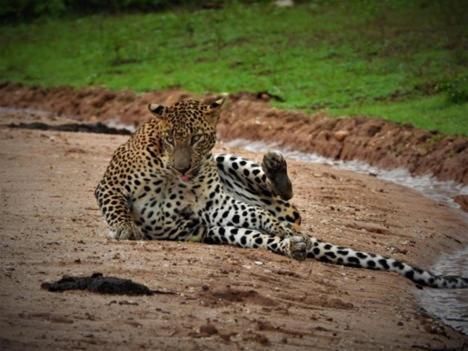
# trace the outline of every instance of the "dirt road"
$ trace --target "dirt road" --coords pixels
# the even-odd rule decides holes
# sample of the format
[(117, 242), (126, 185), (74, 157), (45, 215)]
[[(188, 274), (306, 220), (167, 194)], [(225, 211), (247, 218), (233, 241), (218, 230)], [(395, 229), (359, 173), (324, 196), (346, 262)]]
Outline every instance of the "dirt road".
[[(92, 191), (101, 176), (113, 151), (127, 137), (23, 130), (0, 127), (0, 197), (1, 203), (0, 242), (0, 350), (40, 349), (133, 350), (139, 349), (204, 350), (266, 349), (271, 350), (391, 350), (461, 349), (468, 338), (434, 321), (419, 308), (414, 294), (416, 286), (396, 274), (341, 267), (314, 261), (298, 262), (264, 251), (189, 243), (163, 242), (116, 242), (105, 239), (106, 227), (99, 214)], [(320, 166), (289, 162), (295, 190), (295, 203), (302, 209), (305, 230), (324, 240), (392, 256), (427, 268), (440, 253), (454, 251), (467, 245), (466, 226), (456, 213), (408, 189), (367, 176)], [(51, 293), (39, 288), (42, 282), (58, 279), (64, 274), (87, 274), (98, 272), (132, 279), (154, 288), (175, 293), (141, 297), (97, 295), (86, 292)], [(12, 114), (2, 116), (1, 122), (37, 120), (36, 115)], [(246, 155), (260, 160), (262, 155)]]

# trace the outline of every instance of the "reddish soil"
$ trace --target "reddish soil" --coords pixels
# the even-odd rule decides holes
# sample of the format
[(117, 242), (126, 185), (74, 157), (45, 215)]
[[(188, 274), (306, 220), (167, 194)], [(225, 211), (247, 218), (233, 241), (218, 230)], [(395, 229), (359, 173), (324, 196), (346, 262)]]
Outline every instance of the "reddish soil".
[[(13, 129), (2, 126), (0, 130), (0, 219), (0, 350), (134, 350), (138, 349), (217, 350), (461, 350), (468, 342), (468, 338), (426, 315), (418, 305), (415, 294), (418, 290), (411, 282), (396, 274), (337, 266), (310, 260), (299, 262), (265, 251), (189, 243), (165, 242), (118, 242), (106, 239), (106, 230), (92, 193), (115, 148), (126, 140), (127, 136), (120, 136)], [(458, 214), (444, 205), (437, 204), (413, 191), (366, 175), (290, 161), (290, 170), (296, 195), (294, 201), (302, 211), (305, 231), (332, 242), (395, 257), (427, 268), (440, 254), (460, 249), (467, 246), (466, 224)], [(139, 297), (101, 295), (83, 291), (52, 293), (41, 288), (41, 283), (57, 280), (64, 275), (89, 275), (96, 271), (142, 283), (151, 289), (174, 293)], [(31, 122), (66, 123), (62, 118), (48, 118), (22, 112), (10, 113), (2, 111), (2, 122)], [(259, 160), (261, 156), (228, 149), (221, 143), (216, 150), (231, 151)]]
[[(453, 180), (468, 185), (468, 141), (466, 137), (445, 136), (439, 133), (420, 130), (407, 125), (401, 125), (381, 120), (362, 117), (350, 118), (330, 118), (323, 114), (308, 116), (303, 113), (273, 109), (268, 104), (269, 94), (257, 94), (239, 93), (230, 95), (222, 116), (219, 133), (222, 140), (241, 138), (271, 142), (306, 152), (312, 152), (335, 159), (348, 160), (357, 159), (385, 169), (403, 167), (417, 175), (431, 173), (441, 180)], [(147, 103), (171, 104), (190, 95), (182, 90), (174, 90), (137, 94), (130, 92), (112, 92), (99, 88), (90, 88), (78, 90), (67, 87), (48, 89), (6, 83), (0, 86), (0, 106), (9, 107), (36, 108), (84, 120), (114, 120), (137, 125), (151, 117), (146, 110)]]
[(468, 195), (459, 195), (454, 198), (455, 202), (459, 204), (461, 209), (465, 211), (466, 212), (468, 212)]

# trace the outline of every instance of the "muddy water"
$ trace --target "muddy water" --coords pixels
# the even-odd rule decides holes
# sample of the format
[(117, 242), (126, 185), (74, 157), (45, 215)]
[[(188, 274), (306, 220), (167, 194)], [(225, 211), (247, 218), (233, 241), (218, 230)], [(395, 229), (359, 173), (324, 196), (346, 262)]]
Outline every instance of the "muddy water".
[[(253, 152), (264, 152), (274, 150), (278, 151), (289, 158), (305, 162), (324, 164), (341, 169), (371, 174), (378, 178), (414, 189), (437, 202), (446, 204), (455, 209), (464, 218), (468, 229), (468, 215), (459, 209), (459, 205), (452, 200), (454, 196), (468, 194), (468, 186), (463, 186), (454, 182), (447, 182), (439, 181), (430, 175), (417, 177), (413, 176), (405, 169), (383, 170), (358, 161), (338, 161), (310, 153), (305, 153), (269, 145), (263, 142), (255, 142), (241, 139), (237, 139), (226, 143), (227, 146), (241, 148)], [(446, 324), (468, 335), (468, 289), (448, 290), (429, 289), (415, 291), (423, 309)], [(463, 250), (449, 255), (443, 255), (430, 270), (436, 274), (468, 276), (468, 247)]]
[[(440, 318), (445, 324), (449, 325), (467, 335), (468, 335), (468, 294), (466, 289), (450, 290), (424, 289), (417, 293), (422, 306), (427, 312)], [(443, 274), (468, 276), (468, 248), (464, 248), (466, 249), (450, 255), (445, 255), (439, 258), (438, 262), (432, 267), (432, 271), (436, 274)]]

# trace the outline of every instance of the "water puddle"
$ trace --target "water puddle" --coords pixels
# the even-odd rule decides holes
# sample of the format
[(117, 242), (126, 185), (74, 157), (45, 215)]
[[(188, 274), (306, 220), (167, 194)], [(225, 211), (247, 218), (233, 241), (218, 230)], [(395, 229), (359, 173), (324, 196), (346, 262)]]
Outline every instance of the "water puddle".
[[(438, 317), (441, 321), (468, 336), (468, 294), (467, 289), (444, 290), (436, 289), (424, 289), (418, 292), (418, 297), (423, 308), (430, 314)], [(432, 268), (433, 273), (438, 274), (455, 275), (468, 276), (468, 246), (465, 250), (459, 251), (449, 256), (443, 254)]]

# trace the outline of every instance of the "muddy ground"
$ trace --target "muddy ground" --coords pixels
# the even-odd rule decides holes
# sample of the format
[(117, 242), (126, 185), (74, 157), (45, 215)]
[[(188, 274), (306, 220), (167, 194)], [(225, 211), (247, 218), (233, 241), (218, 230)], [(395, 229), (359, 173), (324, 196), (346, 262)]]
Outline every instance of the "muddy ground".
[[(219, 128), (219, 135), (224, 140), (239, 138), (263, 141), (293, 148), (300, 151), (317, 153), (324, 156), (342, 160), (360, 160), (381, 168), (388, 169), (402, 167), (417, 175), (431, 173), (441, 180), (451, 180), (468, 185), (468, 138), (459, 136), (447, 136), (437, 132), (425, 131), (411, 127), (382, 120), (362, 117), (348, 118), (331, 118), (322, 112), (309, 116), (301, 112), (279, 110), (271, 107), (269, 103), (272, 97), (266, 93), (236, 93), (229, 95), (223, 111)], [(123, 123), (138, 125), (150, 117), (146, 109), (147, 103), (171, 104), (181, 99), (191, 96), (187, 92), (177, 89), (136, 94), (132, 92), (113, 92), (98, 88), (87, 88), (78, 90), (68, 87), (61, 87), (48, 89), (4, 82), (0, 87), (0, 106), (41, 109), (87, 121), (119, 121)], [(468, 197), (458, 199), (461, 205), (468, 202)], [(214, 96), (208, 94), (197, 98), (209, 98)]]
[[(264, 251), (192, 243), (111, 241), (106, 238), (106, 227), (99, 214), (93, 191), (114, 149), (126, 140), (127, 136), (106, 135), (13, 129), (2, 126), (0, 130), (0, 212), (0, 259), (0, 350), (53, 349), (102, 350), (170, 349), (175, 350), (311, 350), (404, 350), (461, 349), (468, 344), (468, 338), (427, 316), (417, 303), (417, 289), (411, 282), (396, 274), (348, 268), (314, 261), (299, 262)], [(366, 175), (332, 169), (327, 166), (306, 164), (290, 161), (290, 172), (295, 189), (294, 201), (302, 210), (305, 231), (325, 240), (398, 258), (428, 268), (440, 254), (461, 249), (467, 245), (466, 224), (455, 210), (422, 197), (419, 193)], [(132, 279), (171, 294), (137, 297), (98, 295), (83, 291), (52, 293), (40, 288), (41, 283), (58, 279), (64, 274), (87, 275), (96, 272)], [(40, 117), (34, 114), (3, 112), (0, 123), (43, 121), (59, 124), (64, 122), (63, 118)], [(219, 143), (217, 150), (237, 152), (260, 161), (261, 156), (228, 149)]]

